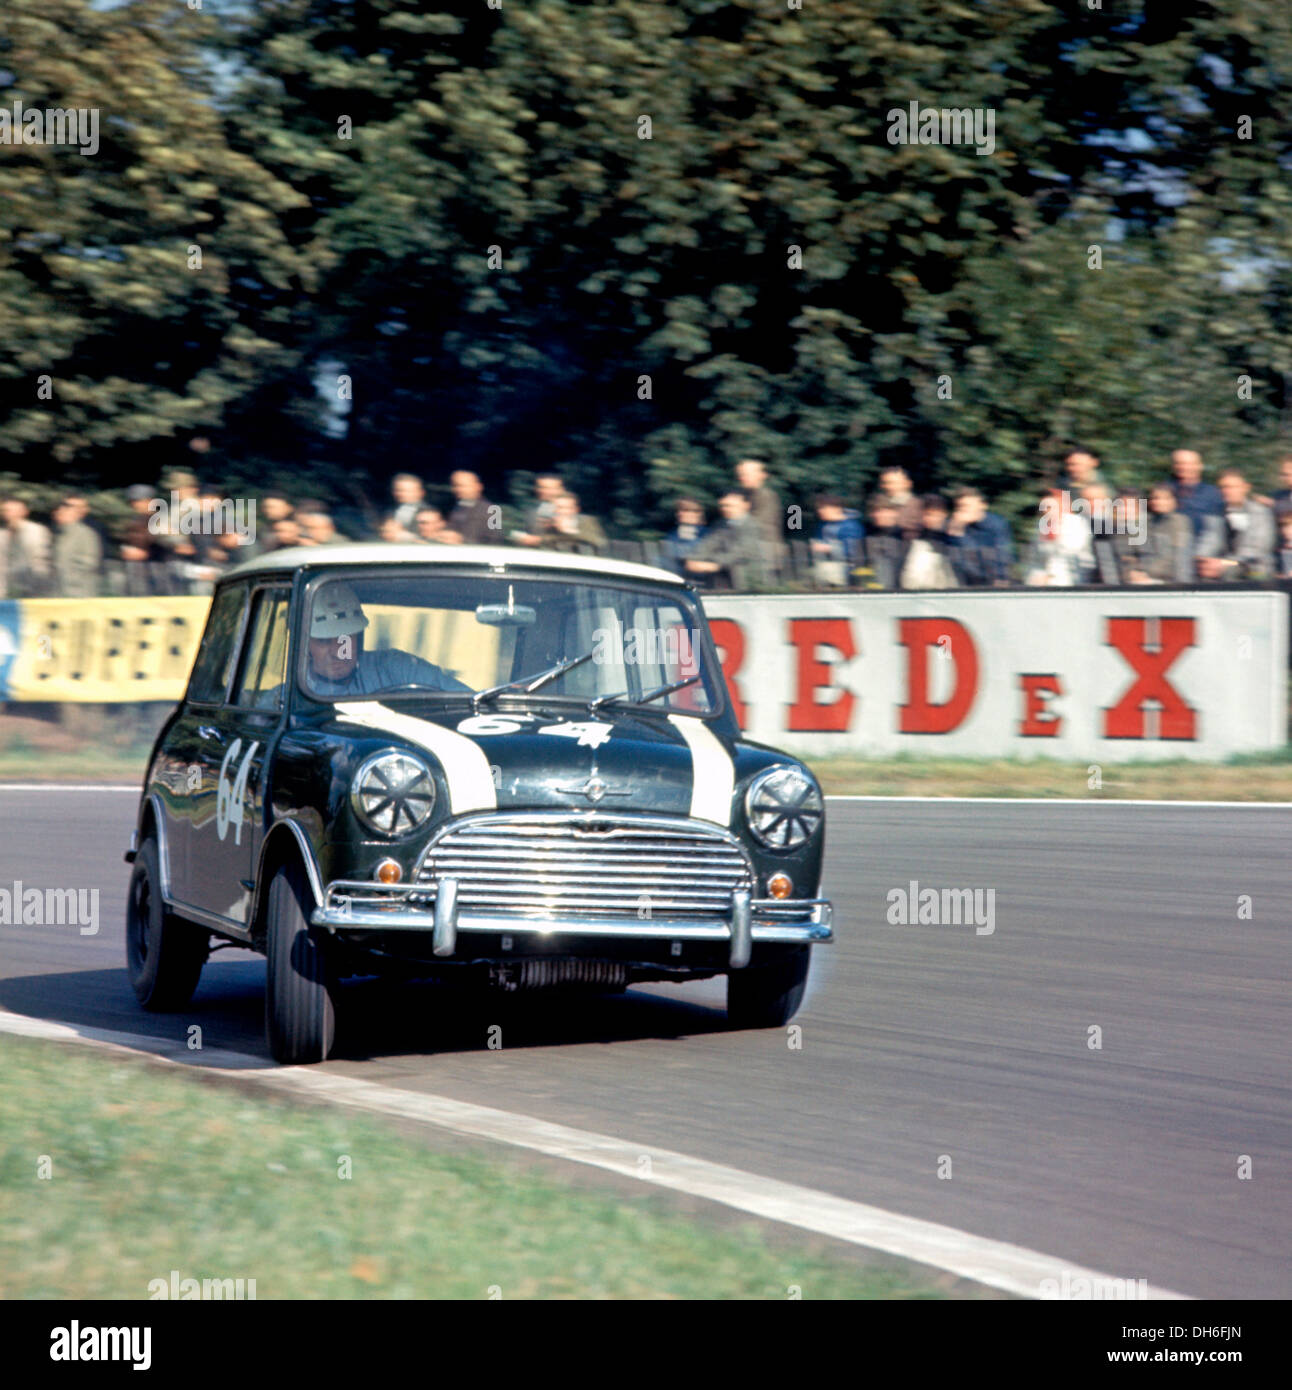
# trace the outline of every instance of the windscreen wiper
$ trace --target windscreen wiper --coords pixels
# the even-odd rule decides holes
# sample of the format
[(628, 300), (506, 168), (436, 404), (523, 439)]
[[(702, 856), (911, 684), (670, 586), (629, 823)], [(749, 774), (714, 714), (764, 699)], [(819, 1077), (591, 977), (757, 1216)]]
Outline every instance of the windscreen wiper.
[[(634, 705), (643, 705), (694, 684), (701, 680), (701, 676), (697, 674), (682, 680), (659, 687), (636, 699), (629, 702)], [(594, 714), (607, 705), (629, 699), (629, 691), (616, 694), (597, 697), (589, 703), (589, 712)]]
[(518, 679), (476, 692), (471, 696), (473, 709), (477, 711), (482, 702), (507, 691), (520, 688), (526, 694), (532, 694), (571, 670), (592, 659), (594, 652), (590, 651), (582, 655), (556, 664), (537, 674)]

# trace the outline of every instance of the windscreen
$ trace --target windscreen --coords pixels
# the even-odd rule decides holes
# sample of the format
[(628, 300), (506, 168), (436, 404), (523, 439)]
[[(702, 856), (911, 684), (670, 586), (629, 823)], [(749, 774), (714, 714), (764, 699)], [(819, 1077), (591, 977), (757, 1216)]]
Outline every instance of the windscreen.
[[(667, 712), (714, 714), (720, 705), (721, 676), (703, 645), (701, 616), (686, 596), (666, 589), (559, 579), (530, 579), (422, 572), (327, 575), (311, 583), (306, 605), (306, 641), (301, 643), (299, 678), (307, 694), (320, 699), (440, 697), (480, 692), (516, 682), (516, 687), (492, 698), (590, 701), (603, 697)], [(541, 680), (539, 688), (528, 697), (523, 687)], [(557, 669), (581, 658), (569, 671)]]

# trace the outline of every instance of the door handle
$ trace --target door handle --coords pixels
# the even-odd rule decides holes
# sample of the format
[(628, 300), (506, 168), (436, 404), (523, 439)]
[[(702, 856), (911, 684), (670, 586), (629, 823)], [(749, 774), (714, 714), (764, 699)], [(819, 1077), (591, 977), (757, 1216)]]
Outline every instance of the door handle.
[(223, 741), (223, 735), (219, 729), (215, 726), (207, 725), (200, 725), (197, 730), (199, 736), (203, 739), (213, 738), (221, 742)]

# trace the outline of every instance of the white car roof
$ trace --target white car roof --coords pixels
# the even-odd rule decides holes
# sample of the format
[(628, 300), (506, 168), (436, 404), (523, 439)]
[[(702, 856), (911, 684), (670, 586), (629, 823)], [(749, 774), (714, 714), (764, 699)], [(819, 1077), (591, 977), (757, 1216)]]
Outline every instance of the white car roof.
[(240, 577), (266, 571), (351, 565), (475, 565), (493, 571), (530, 568), (637, 579), (682, 586), (687, 582), (674, 573), (659, 568), (630, 562), (507, 546), (408, 544), (374, 542), (285, 548), (267, 553), (231, 568), (225, 577)]

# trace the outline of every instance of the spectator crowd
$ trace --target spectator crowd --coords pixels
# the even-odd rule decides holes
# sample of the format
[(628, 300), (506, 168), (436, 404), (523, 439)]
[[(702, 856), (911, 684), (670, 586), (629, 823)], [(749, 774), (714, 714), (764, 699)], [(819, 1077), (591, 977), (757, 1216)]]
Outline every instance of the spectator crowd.
[(1184, 448), (1172, 454), (1170, 475), (1145, 490), (1113, 489), (1093, 452), (1077, 448), (1066, 457), (1062, 474), (1038, 496), (1035, 530), (1017, 554), (1012, 529), (975, 487), (918, 495), (904, 467), (885, 467), (865, 508), (851, 508), (839, 494), (816, 497), (814, 524), (804, 525), (800, 507), (786, 507), (762, 462), (742, 460), (711, 516), (695, 496), (676, 500), (674, 527), (656, 542), (615, 542), (558, 474), (539, 474), (519, 526), (505, 530), (502, 507), (488, 500), (480, 477), (464, 469), (449, 475), (450, 505), (434, 505), (422, 477), (402, 472), (391, 482), (389, 507), (364, 535), (344, 535), (323, 501), (276, 492), (237, 505), (208, 488), (188, 469), (173, 469), (161, 479), (161, 493), (142, 482), (125, 490), (126, 517), (113, 528), (94, 523), (86, 496), (70, 491), (52, 508), (47, 522), (31, 517), (27, 504), (15, 495), (0, 496), (0, 598), (205, 593), (226, 567), (275, 549), (332, 545), (359, 538), (414, 545), (503, 544), (587, 556), (622, 554), (661, 565), (714, 590), (757, 590), (777, 587), (915, 589), (1024, 585), (1171, 584), (1292, 577), (1292, 452), (1277, 460), (1278, 489), (1258, 496), (1245, 473), (1229, 467), (1209, 482), (1201, 454)]

